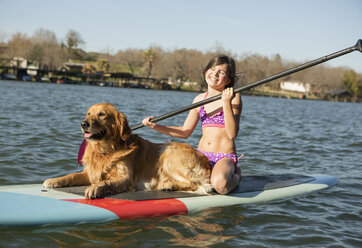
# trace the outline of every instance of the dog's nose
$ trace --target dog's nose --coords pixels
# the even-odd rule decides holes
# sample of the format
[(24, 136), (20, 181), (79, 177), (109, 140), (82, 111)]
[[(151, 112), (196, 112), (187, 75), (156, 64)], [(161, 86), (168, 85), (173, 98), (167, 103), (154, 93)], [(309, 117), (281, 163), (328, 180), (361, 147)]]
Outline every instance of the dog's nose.
[(89, 127), (90, 126), (88, 121), (84, 120), (81, 122), (81, 125), (82, 129), (85, 129)]

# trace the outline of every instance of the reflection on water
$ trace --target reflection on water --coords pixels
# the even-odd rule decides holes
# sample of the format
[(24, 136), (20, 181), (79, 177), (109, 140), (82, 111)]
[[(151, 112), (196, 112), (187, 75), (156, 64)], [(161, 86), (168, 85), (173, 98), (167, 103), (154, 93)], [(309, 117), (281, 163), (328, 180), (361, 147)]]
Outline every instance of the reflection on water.
[[(95, 246), (114, 247), (136, 247), (147, 246), (152, 247), (160, 243), (166, 246), (170, 245), (196, 247), (209, 247), (243, 235), (243, 232), (238, 232), (228, 233), (228, 229), (232, 226), (239, 225), (245, 217), (237, 215), (225, 216), (221, 208), (216, 208), (189, 216), (156, 217), (147, 219), (125, 220), (116, 221), (109, 224), (101, 224), (79, 225), (75, 227), (65, 227), (65, 231), (60, 228), (56, 228), (57, 232), (50, 234), (50, 239), (54, 241), (59, 247), (67, 247), (71, 246), (78, 247), (88, 247), (92, 239), (97, 241)], [(167, 237), (167, 243), (159, 242), (164, 239)], [(216, 223), (219, 219), (223, 219), (223, 223)]]
[[(215, 208), (217, 209), (208, 210), (195, 216), (183, 216), (171, 217), (169, 221), (178, 223), (180, 225), (184, 227), (180, 230), (186, 230), (188, 231), (187, 235), (182, 233), (176, 229), (168, 226), (159, 228), (173, 235), (173, 237), (169, 241), (176, 245), (195, 247), (208, 247), (212, 245), (220, 243), (226, 240), (232, 239), (243, 234), (241, 233), (230, 234), (226, 235), (227, 226), (220, 224), (215, 223), (212, 221), (217, 214), (219, 219), (222, 212), (222, 208)], [(238, 216), (233, 219), (232, 225), (238, 225), (245, 218), (242, 216)], [(233, 216), (224, 216), (228, 221)]]
[[(192, 246), (197, 247), (289, 247), (293, 246), (310, 247), (327, 247), (333, 245), (341, 247), (362, 247), (360, 228), (362, 221), (361, 189), (362, 185), (361, 167), (362, 155), (362, 104), (282, 99), (244, 96), (239, 136), (236, 140), (237, 152), (247, 154), (238, 162), (243, 174), (288, 173), (315, 174), (322, 173), (336, 176), (340, 179), (335, 187), (315, 193), (289, 199), (257, 205), (236, 206), (213, 209), (188, 216), (161, 217), (94, 224), (49, 226), (30, 228), (1, 228), (0, 233), (0, 247), (7, 247), (142, 247)], [(38, 183), (45, 179), (78, 171), (77, 162), (77, 152), (82, 139), (80, 124), (88, 107), (96, 103), (109, 102), (125, 113), (131, 126), (138, 124), (145, 117), (151, 115), (159, 116), (190, 104), (197, 93), (112, 88), (0, 81), (1, 95), (0, 128), (0, 185)], [(153, 142), (181, 141), (160, 134), (147, 128), (141, 128), (136, 133)], [(187, 142), (196, 147), (201, 135), (201, 128), (199, 124)], [(161, 122), (166, 124), (181, 125), (186, 117), (185, 113)]]

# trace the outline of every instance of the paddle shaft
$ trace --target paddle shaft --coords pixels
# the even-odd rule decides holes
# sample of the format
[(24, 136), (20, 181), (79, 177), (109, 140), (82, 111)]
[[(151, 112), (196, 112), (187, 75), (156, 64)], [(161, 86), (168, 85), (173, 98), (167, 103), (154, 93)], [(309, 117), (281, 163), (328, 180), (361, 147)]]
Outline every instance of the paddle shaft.
[[(287, 70), (278, 73), (257, 81), (250, 83), (239, 88), (234, 90), (235, 93), (242, 92), (269, 82), (280, 78), (294, 73), (311, 67), (341, 56), (350, 53), (354, 51), (358, 51), (362, 52), (362, 41), (360, 38), (356, 44), (356, 45), (334, 53), (311, 61), (297, 66)], [(195, 103), (184, 107), (174, 111), (152, 119), (151, 122), (155, 123), (162, 120), (169, 118), (192, 109), (206, 104), (217, 100), (221, 99), (221, 95), (217, 95), (212, 97), (211, 97)], [(137, 125), (130, 128), (133, 130), (136, 130), (145, 126), (141, 123)]]

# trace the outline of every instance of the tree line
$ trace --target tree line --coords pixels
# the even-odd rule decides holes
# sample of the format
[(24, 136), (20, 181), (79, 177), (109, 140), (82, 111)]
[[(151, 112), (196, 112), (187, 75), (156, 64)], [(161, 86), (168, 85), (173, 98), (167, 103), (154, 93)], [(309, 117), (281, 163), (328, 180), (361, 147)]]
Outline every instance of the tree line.
[[(224, 49), (221, 45), (216, 44), (214, 48), (207, 51), (201, 51), (194, 49), (176, 49), (169, 51), (157, 46), (151, 46), (146, 49), (131, 48), (120, 50), (114, 53), (106, 52), (86, 52), (79, 48), (86, 43), (77, 31), (69, 30), (63, 40), (59, 40), (54, 32), (46, 29), (37, 29), (32, 36), (20, 33), (13, 34), (6, 42), (2, 42), (2, 46), (0, 50), (0, 64), (5, 65), (7, 61), (16, 57), (24, 58), (36, 65), (41, 69), (56, 70), (69, 60), (84, 63), (83, 73), (92, 73), (96, 71), (113, 72), (128, 72), (135, 76), (159, 78), (181, 83), (186, 82), (196, 82), (200, 88), (204, 87), (203, 82), (202, 72), (209, 59), (220, 53), (231, 56), (235, 59), (238, 75), (238, 86), (255, 81), (295, 66), (299, 64), (293, 61), (283, 59), (277, 54), (269, 57), (258, 54), (245, 53), (240, 55)], [(281, 81), (295, 81), (310, 84), (312, 93), (322, 95), (331, 91), (346, 90), (356, 97), (362, 97), (362, 75), (348, 68), (341, 67), (333, 68), (322, 64), (274, 81), (261, 87), (279, 91)]]

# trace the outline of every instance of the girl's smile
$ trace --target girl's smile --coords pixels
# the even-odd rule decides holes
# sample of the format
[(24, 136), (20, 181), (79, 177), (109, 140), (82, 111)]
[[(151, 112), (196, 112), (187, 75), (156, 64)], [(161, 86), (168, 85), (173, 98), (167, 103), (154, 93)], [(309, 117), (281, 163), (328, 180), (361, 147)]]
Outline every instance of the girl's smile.
[(227, 65), (225, 64), (220, 64), (222, 65), (217, 65), (213, 67), (212, 67), (208, 70), (207, 71), (205, 77), (206, 81), (209, 86), (223, 86), (227, 85), (228, 81), (227, 70)]

